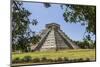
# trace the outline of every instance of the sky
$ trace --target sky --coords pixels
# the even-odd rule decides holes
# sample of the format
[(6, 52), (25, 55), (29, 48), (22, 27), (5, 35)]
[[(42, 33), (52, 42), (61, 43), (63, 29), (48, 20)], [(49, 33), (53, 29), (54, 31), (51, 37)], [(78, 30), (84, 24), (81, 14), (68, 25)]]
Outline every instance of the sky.
[(79, 23), (75, 24), (73, 23), (69, 24), (71, 23), (66, 23), (64, 20), (63, 14), (64, 10), (62, 8), (61, 10), (60, 4), (51, 4), (51, 7), (48, 8), (44, 7), (43, 3), (39, 3), (29, 2), (24, 2), (23, 5), (24, 8), (28, 10), (28, 11), (32, 13), (29, 17), (29, 18), (32, 22), (32, 19), (37, 19), (37, 20), (39, 23), (35, 26), (34, 27), (30, 25), (31, 29), (37, 33), (43, 30), (44, 28), (45, 30), (45, 24), (51, 23), (55, 23), (60, 24), (61, 31), (62, 29), (63, 31), (63, 33), (64, 31), (66, 35), (73, 40), (78, 41), (82, 41), (85, 30), (85, 26), (83, 26)]

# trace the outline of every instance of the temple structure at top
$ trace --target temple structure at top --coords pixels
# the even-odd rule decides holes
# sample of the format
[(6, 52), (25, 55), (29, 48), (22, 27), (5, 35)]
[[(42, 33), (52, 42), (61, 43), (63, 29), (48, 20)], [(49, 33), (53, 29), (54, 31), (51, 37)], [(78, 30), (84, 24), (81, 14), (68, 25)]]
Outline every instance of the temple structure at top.
[(60, 25), (55, 23), (49, 23), (51, 24), (46, 24), (46, 26), (44, 27), (46, 27), (40, 34), (41, 39), (40, 40), (36, 45), (35, 47), (31, 47), (32, 50), (35, 51), (39, 50), (40, 51), (44, 51), (53, 49), (54, 50), (68, 49), (78, 49), (79, 47), (74, 43), (72, 41), (60, 28)]

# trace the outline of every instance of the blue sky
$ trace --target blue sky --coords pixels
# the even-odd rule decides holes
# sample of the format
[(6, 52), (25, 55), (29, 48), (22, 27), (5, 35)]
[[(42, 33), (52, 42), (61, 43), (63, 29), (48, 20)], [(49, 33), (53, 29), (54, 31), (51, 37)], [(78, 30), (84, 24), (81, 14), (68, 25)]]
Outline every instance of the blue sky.
[(77, 40), (75, 41), (80, 40), (84, 39), (83, 38), (83, 37), (85, 30), (85, 26), (83, 26), (79, 23), (75, 24), (74, 23), (70, 24), (71, 23), (67, 23), (64, 21), (63, 14), (64, 10), (62, 10), (59, 4), (51, 4), (51, 7), (47, 8), (46, 9), (42, 3), (38, 3), (24, 2), (23, 4), (23, 8), (24, 7), (32, 13), (29, 17), (30, 20), (35, 19), (37, 19), (39, 23), (34, 27), (30, 26), (32, 30), (37, 32), (37, 33), (41, 31), (43, 29), (45, 29), (45, 24), (52, 23), (53, 22), (59, 24), (60, 24), (61, 28), (62, 31), (63, 29), (63, 33), (64, 32), (73, 40)]

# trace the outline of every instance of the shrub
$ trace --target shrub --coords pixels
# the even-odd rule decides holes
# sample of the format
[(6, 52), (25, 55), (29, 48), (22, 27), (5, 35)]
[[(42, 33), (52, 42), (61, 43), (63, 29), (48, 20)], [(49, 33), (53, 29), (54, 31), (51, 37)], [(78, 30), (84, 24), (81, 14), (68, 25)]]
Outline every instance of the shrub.
[(49, 60), (45, 57), (42, 57), (41, 60), (43, 62), (47, 62)]
[(86, 62), (89, 62), (91, 60), (88, 58), (87, 57)]
[(48, 59), (48, 62), (54, 62), (54, 60), (52, 59)]
[(63, 59), (59, 57), (57, 60), (58, 62), (62, 62), (63, 60)]
[(33, 61), (34, 63), (39, 62), (40, 62), (40, 58), (34, 58)]
[(80, 61), (80, 59), (73, 59), (72, 62), (75, 62), (73, 63)]
[(79, 61), (77, 62), (80, 62), (85, 61), (81, 58), (77, 60)]
[(63, 60), (64, 58), (64, 62), (68, 62), (70, 60), (68, 58), (64, 57)]
[(19, 57), (15, 57), (17, 58), (13, 59), (12, 63), (19, 63), (21, 61)]
[(32, 57), (30, 56), (23, 56), (25, 57), (21, 60), (24, 62), (31, 62), (32, 61)]
[(53, 59), (53, 62), (58, 62), (58, 60), (57, 59)]

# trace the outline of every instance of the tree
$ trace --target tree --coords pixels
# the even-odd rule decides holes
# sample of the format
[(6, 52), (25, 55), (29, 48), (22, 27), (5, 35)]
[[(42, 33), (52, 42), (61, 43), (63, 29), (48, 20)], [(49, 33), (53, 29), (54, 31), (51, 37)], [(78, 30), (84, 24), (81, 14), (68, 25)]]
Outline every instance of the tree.
[(29, 48), (29, 43), (30, 43), (32, 39), (30, 38), (34, 36), (34, 32), (31, 30), (29, 25), (33, 25), (33, 26), (37, 24), (38, 23), (36, 19), (33, 19), (33, 21), (30, 21), (28, 17), (32, 14), (22, 6), (24, 4), (20, 1), (12, 1), (12, 6), (11, 4), (12, 10), (12, 16), (11, 14), (12, 18), (12, 49), (15, 50), (19, 50), (26, 51), (27, 49), (28, 46)]
[(63, 15), (65, 21), (71, 23), (78, 23), (78, 22), (82, 24), (82, 25), (86, 25), (86, 32), (90, 33), (94, 33), (92, 34), (96, 35), (96, 7), (94, 6), (80, 5), (65, 5), (66, 7), (64, 12)]
[(75, 41), (73, 42), (79, 46), (79, 47), (83, 49), (88, 49), (86, 48), (90, 49), (94, 49), (95, 47), (95, 45), (92, 40), (88, 40), (87, 38), (84, 38), (83, 41)]
[(44, 7), (48, 8), (52, 6), (48, 3), (44, 3)]
[(34, 44), (38, 43), (41, 38), (39, 35), (35, 35), (37, 36), (32, 37), (32, 43)]

